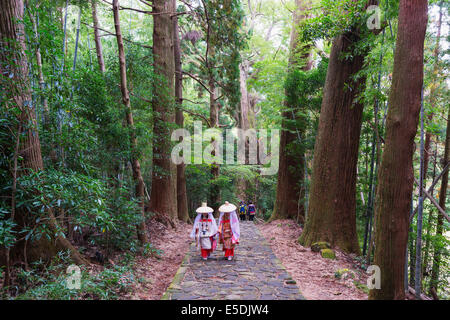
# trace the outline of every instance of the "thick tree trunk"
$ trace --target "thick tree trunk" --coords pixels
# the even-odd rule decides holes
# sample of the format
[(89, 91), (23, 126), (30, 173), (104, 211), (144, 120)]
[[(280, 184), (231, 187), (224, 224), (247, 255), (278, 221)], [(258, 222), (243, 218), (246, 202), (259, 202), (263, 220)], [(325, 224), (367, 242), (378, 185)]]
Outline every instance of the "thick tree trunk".
[(413, 174), (412, 159), (421, 103), (421, 92), (423, 84), (423, 59), (424, 41), (427, 22), (427, 0), (400, 0), (398, 31), (396, 43), (392, 84), (389, 99), (389, 108), (387, 116), (385, 146), (379, 171), (375, 213), (376, 221), (374, 264), (380, 266), (381, 276), (381, 289), (371, 289), (368, 299), (404, 299), (405, 295), (404, 281), (405, 251), (407, 247), (409, 220), (413, 182)]
[[(295, 114), (298, 110), (293, 110), (296, 106), (292, 106), (285, 102), (285, 110), (283, 113), (282, 129), (280, 140), (280, 148), (279, 165), (276, 197), (274, 209), (270, 220), (289, 218), (296, 219), (303, 223), (305, 218), (305, 207), (304, 203), (305, 193), (305, 156), (303, 147), (298, 151), (293, 150), (292, 146), (300, 144), (304, 136), (304, 129), (291, 124), (296, 120)], [(308, 8), (310, 1), (300, 0), (296, 0), (296, 9), (293, 14), (293, 24), (290, 37), (290, 54), (288, 72), (292, 72), (296, 69), (302, 68), (305, 71), (312, 69), (312, 61), (310, 61), (310, 46), (300, 43), (297, 29), (301, 22), (305, 17), (305, 12)]]
[[(175, 80), (175, 94), (177, 107), (175, 120), (178, 127), (182, 128), (184, 124), (184, 119), (183, 112), (181, 108), (183, 98), (182, 91), (182, 67), (181, 56), (180, 39), (178, 23), (178, 17), (173, 17), (174, 45)], [(177, 203), (178, 219), (187, 222), (190, 220), (188, 211), (187, 202), (186, 179), (185, 174), (185, 163), (177, 165)], [(174, 0), (174, 8), (176, 8), (176, 0)]]
[[(443, 248), (438, 246), (435, 249), (433, 260), (433, 263), (431, 279), (430, 291), (435, 290), (437, 293), (438, 289), (439, 272), (441, 261), (441, 256)], [(441, 183), (441, 187), (439, 193), (439, 205), (445, 212), (446, 206), (446, 201), (447, 195), (449, 170), (448, 169), (444, 175), (443, 175)], [(442, 164), (444, 168), (450, 161), (450, 108), (448, 108), (447, 122), (446, 137), (444, 156)], [(436, 236), (442, 236), (444, 229), (444, 218), (442, 214), (438, 213), (436, 232)]]
[[(10, 107), (17, 107), (22, 111), (19, 120), (22, 128), (24, 128), (25, 134), (21, 140), (18, 149), (19, 154), (22, 159), (20, 163), (20, 169), (17, 176), (27, 174), (31, 171), (37, 171), (44, 170), (40, 143), (35, 114), (35, 109), (32, 101), (28, 75), (28, 65), (25, 53), (25, 36), (23, 22), (24, 5), (22, 0), (0, 0), (0, 52), (0, 74), (4, 76), (0, 81), (1, 90), (10, 94), (13, 102)], [(54, 239), (49, 240), (44, 236), (39, 240), (28, 243), (20, 240), (11, 250), (12, 257), (10, 261), (15, 261), (26, 252), (25, 259), (29, 262), (40, 259), (47, 260), (54, 256), (59, 250), (69, 250), (74, 261), (79, 264), (89, 264), (71, 244), (67, 239), (60, 235), (53, 236), (60, 233), (56, 219), (51, 208), (47, 210), (49, 228), (53, 232), (50, 236)], [(15, 211), (14, 218), (20, 231), (26, 224), (29, 228), (36, 222), (26, 210)]]
[(354, 54), (352, 58), (344, 60), (339, 56), (343, 53), (349, 52), (353, 46), (361, 40), (356, 32), (349, 32), (337, 37), (333, 42), (324, 90), (319, 124), (314, 153), (312, 181), (309, 198), (308, 217), (301, 239), (303, 245), (308, 246), (317, 241), (327, 241), (347, 252), (359, 253), (359, 248), (356, 230), (356, 169), (363, 108), (361, 103), (354, 100), (363, 89), (366, 80), (362, 77), (355, 81), (353, 79), (356, 73), (360, 71), (363, 65), (364, 54)]
[(151, 190), (150, 211), (161, 214), (166, 214), (173, 220), (177, 219), (178, 214), (177, 205), (177, 195), (176, 166), (171, 160), (170, 124), (175, 123), (174, 92), (174, 76), (175, 72), (173, 44), (173, 25), (170, 16), (174, 10), (173, 5), (173, 1), (154, 0), (152, 10), (154, 13), (153, 17), (154, 21), (153, 26), (153, 45), (154, 67), (155, 73), (160, 77), (155, 81), (154, 96), (152, 103), (154, 114), (154, 126), (152, 186)]
[(126, 64), (125, 55), (122, 36), (120, 26), (119, 7), (118, 0), (114, 0), (113, 4), (114, 22), (118, 47), (120, 72), (122, 101), (125, 107), (127, 126), (130, 132), (131, 160), (133, 174), (133, 178), (135, 185), (135, 194), (139, 201), (140, 213), (142, 217), (142, 222), (137, 227), (137, 233), (139, 241), (143, 245), (147, 243), (148, 239), (146, 231), (144, 201), (145, 203), (145, 186), (141, 171), (140, 163), (138, 159), (137, 141), (130, 99), (127, 85)]
[(102, 47), (101, 40), (99, 35), (98, 22), (96, 4), (96, 0), (91, 0), (92, 13), (94, 34), (95, 43), (96, 51), (97, 58), (100, 70), (103, 74), (105, 71), (105, 65), (103, 57)]

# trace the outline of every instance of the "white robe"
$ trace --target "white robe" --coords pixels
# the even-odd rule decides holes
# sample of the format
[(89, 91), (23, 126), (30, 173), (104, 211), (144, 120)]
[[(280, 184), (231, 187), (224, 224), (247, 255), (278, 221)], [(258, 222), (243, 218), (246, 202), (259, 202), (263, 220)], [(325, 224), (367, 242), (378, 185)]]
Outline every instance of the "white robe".
[[(190, 235), (191, 239), (196, 239), (196, 244), (198, 249), (202, 248), (205, 249), (211, 249), (212, 245), (210, 237), (214, 237), (217, 233), (218, 229), (216, 221), (212, 213), (209, 213), (207, 219), (211, 220), (211, 222), (207, 222), (207, 233), (201, 233), (202, 227), (202, 223), (200, 220), (202, 219), (202, 215), (200, 212), (195, 219), (194, 222), (193, 228)], [(198, 232), (195, 231), (198, 230)]]

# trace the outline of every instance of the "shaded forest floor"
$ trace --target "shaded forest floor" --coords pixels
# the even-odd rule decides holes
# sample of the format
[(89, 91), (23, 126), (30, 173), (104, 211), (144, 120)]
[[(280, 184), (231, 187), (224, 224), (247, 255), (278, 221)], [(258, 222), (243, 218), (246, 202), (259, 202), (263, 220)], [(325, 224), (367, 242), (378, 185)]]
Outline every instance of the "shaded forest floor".
[(122, 299), (146, 300), (156, 300), (160, 299), (171, 282), (179, 267), (188, 249), (191, 242), (189, 235), (192, 225), (178, 221), (176, 228), (168, 227), (154, 219), (147, 222), (150, 238), (150, 242), (154, 248), (161, 253), (148, 257), (138, 257), (134, 263), (135, 267), (134, 269), (135, 277), (141, 279), (141, 281), (135, 281), (131, 292), (123, 296)]
[[(283, 264), (296, 282), (306, 299), (319, 300), (367, 300), (368, 297), (366, 285), (368, 276), (363, 269), (359, 268), (359, 263), (355, 255), (347, 255), (335, 248), (336, 260), (325, 259), (317, 252), (312, 252), (310, 248), (306, 248), (300, 245), (297, 241), (302, 231), (301, 227), (291, 220), (277, 220), (269, 223), (259, 224), (258, 226), (261, 232), (271, 246), (273, 251)], [(335, 274), (338, 270), (348, 269), (354, 277), (350, 276), (350, 272), (338, 279)]]

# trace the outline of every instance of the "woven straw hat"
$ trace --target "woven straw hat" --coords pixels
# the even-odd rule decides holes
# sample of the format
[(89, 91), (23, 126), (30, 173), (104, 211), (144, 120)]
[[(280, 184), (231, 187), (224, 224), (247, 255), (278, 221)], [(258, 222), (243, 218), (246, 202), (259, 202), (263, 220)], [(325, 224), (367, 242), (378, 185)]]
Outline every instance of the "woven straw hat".
[(223, 203), (223, 205), (219, 207), (219, 212), (225, 212), (223, 213), (235, 211), (237, 207), (235, 205), (231, 204), (227, 201), (226, 200), (224, 205)]
[(210, 207), (208, 207), (206, 202), (202, 202), (202, 206), (196, 209), (196, 212), (199, 213), (212, 213), (214, 210)]

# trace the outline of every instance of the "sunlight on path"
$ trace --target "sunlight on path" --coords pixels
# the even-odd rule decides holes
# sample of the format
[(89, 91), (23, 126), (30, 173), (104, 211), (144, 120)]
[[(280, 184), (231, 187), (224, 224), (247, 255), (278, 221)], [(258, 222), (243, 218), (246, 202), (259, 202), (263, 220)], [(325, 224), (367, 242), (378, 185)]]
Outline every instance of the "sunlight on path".
[(279, 260), (275, 256), (270, 247), (252, 222), (241, 222), (241, 243), (235, 250), (235, 257), (233, 261), (224, 260), (221, 244), (206, 262), (202, 260), (194, 245), (191, 245), (190, 250), (162, 299), (179, 300), (211, 299), (220, 300), (260, 299), (265, 300), (301, 300), (305, 299), (301, 294), (297, 286)]

